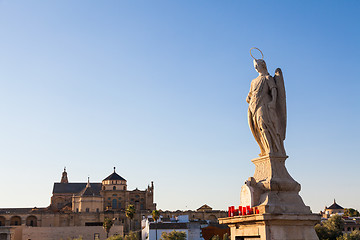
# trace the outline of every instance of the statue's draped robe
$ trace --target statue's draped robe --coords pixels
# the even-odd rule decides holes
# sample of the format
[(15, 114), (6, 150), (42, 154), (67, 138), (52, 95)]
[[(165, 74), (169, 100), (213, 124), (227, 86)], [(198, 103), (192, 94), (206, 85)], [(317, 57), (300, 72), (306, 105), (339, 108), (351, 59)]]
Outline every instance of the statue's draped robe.
[(272, 89), (277, 87), (275, 82), (272, 76), (268, 75), (264, 76), (259, 76), (252, 81), (248, 98), (250, 99), (249, 103), (248, 116), (249, 125), (255, 139), (259, 145), (261, 150), (260, 156), (263, 156), (267, 154), (279, 154), (283, 155), (285, 152), (283, 145), (283, 140), (280, 136), (278, 127), (279, 123), (278, 117), (275, 110), (269, 108), (269, 103), (273, 100), (272, 93)]

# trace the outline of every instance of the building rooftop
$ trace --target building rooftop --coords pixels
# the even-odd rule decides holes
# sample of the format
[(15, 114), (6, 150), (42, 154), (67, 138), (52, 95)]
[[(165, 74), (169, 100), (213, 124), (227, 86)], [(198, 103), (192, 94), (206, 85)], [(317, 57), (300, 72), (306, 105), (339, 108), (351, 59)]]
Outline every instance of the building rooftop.
[(337, 204), (334, 198), (334, 203), (330, 206), (325, 209), (344, 209), (344, 208)]
[(101, 196), (99, 192), (100, 191), (96, 191), (98, 190), (93, 188), (92, 187), (90, 183), (88, 179), (88, 182), (86, 186), (78, 195), (81, 196)]
[(114, 172), (108, 176), (108, 177), (103, 180), (103, 181), (110, 180), (121, 180), (126, 181), (126, 180), (115, 172), (115, 166), (114, 168)]
[[(54, 183), (53, 190), (53, 194), (56, 193), (66, 193), (77, 194), (79, 193), (86, 188), (87, 183), (86, 182), (84, 183)], [(100, 194), (100, 192), (102, 184), (100, 183), (90, 183), (92, 189), (96, 195)]]
[(46, 209), (47, 208), (38, 208), (34, 207), (36, 208), (0, 208), (0, 214), (10, 214), (8, 213), (17, 214), (21, 214), (32, 213), (38, 211), (42, 211)]
[(212, 208), (206, 204), (204, 204), (204, 205), (197, 209), (197, 211), (212, 211)]

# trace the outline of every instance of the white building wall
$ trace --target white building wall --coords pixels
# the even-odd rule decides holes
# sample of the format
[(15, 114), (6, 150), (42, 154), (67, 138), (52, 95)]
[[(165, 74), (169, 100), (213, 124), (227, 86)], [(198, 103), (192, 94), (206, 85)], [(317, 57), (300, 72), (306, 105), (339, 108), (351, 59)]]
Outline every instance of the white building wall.
[(188, 225), (188, 240), (202, 240), (203, 238), (201, 236), (201, 225), (198, 223), (194, 222), (190, 222)]
[(204, 227), (208, 225), (207, 223), (203, 226), (198, 222), (189, 222), (188, 217), (187, 215), (183, 216), (179, 216), (178, 220), (180, 224), (181, 223), (186, 223), (187, 227), (187, 229), (157, 229), (157, 239), (156, 238), (156, 229), (150, 229), (149, 227), (149, 223), (148, 219), (143, 219), (142, 222), (142, 240), (159, 240), (160, 239), (163, 232), (167, 232), (168, 233), (174, 231), (181, 231), (186, 233), (186, 239), (189, 240), (203, 240), (202, 236), (201, 235), (201, 227)]
[(143, 219), (141, 224), (142, 226), (142, 240), (146, 240), (148, 239), (149, 231), (149, 223), (147, 219)]

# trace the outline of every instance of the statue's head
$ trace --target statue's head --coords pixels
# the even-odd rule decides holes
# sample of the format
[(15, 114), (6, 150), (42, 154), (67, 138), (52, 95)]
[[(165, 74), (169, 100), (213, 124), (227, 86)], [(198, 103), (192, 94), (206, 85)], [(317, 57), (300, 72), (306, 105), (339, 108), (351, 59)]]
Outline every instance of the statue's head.
[[(254, 59), (254, 66), (256, 71), (261, 75), (268, 74), (267, 67), (265, 61), (263, 60), (264, 56), (261, 50), (255, 47), (254, 47), (250, 49), (250, 53), (251, 57)], [(259, 51), (261, 53), (262, 57), (261, 59), (256, 59), (252, 54), (252, 50), (254, 50), (254, 49)]]
[(255, 69), (258, 73), (266, 74), (268, 73), (266, 63), (263, 59), (254, 59), (253, 61)]

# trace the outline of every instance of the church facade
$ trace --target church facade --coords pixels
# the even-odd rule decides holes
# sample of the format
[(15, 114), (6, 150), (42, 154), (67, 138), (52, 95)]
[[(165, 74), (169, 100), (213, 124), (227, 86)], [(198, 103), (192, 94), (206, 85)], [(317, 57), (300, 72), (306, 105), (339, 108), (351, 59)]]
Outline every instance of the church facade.
[(89, 181), (86, 183), (69, 183), (66, 170), (62, 173), (62, 177), (60, 183), (54, 183), (53, 190), (53, 194), (51, 198), (51, 208), (55, 210), (67, 210), (71, 209), (72, 212), (102, 212), (110, 210), (118, 212), (120, 211), (124, 211), (126, 207), (130, 204), (134, 205), (137, 211), (137, 212), (145, 210), (150, 211), (157, 209), (153, 201), (153, 197), (154, 187), (153, 182), (144, 190), (135, 189), (131, 191), (127, 189), (127, 182), (124, 178), (117, 174), (114, 167), (114, 172), (107, 177), (100, 183), (90, 183)]
[(103, 239), (104, 232), (102, 229), (102, 225), (105, 218), (109, 218), (113, 220), (114, 224), (112, 228), (113, 233), (122, 235), (125, 232), (129, 231), (130, 224), (125, 212), (126, 207), (131, 204), (135, 206), (136, 212), (131, 224), (131, 229), (134, 230), (140, 229), (141, 220), (144, 216), (148, 216), (157, 207), (154, 201), (154, 186), (153, 182), (144, 190), (135, 189), (131, 190), (127, 190), (127, 180), (116, 173), (115, 168), (113, 172), (101, 182), (93, 182), (73, 183), (68, 181), (66, 169), (64, 169), (60, 182), (54, 183), (50, 206), (43, 208), (0, 208), (0, 240), (7, 239), (22, 239), (26, 234), (26, 239), (34, 239), (40, 238), (53, 239), (49, 236), (54, 235), (55, 227), (62, 227), (61, 233), (64, 239), (75, 237), (71, 235), (75, 232), (81, 230), (78, 234), (85, 236), (91, 236), (92, 240), (96, 236), (100, 236), (99, 239)]

